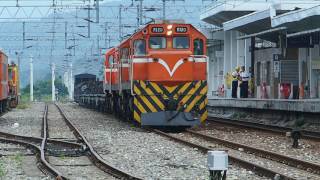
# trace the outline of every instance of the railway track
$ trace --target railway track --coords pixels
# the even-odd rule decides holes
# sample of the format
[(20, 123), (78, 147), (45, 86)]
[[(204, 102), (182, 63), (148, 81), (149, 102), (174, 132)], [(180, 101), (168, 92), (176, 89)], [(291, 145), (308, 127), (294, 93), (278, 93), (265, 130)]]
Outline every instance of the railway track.
[[(45, 110), (43, 115), (42, 124), (41, 138), (37, 137), (33, 137), (17, 135), (4, 132), (0, 132), (0, 142), (14, 144), (23, 146), (28, 149), (32, 150), (35, 155), (37, 159), (37, 167), (45, 174), (60, 180), (61, 179), (70, 179), (64, 175), (57, 166), (62, 166), (55, 164), (51, 164), (50, 157), (57, 157), (61, 153), (68, 157), (74, 157), (85, 156), (89, 158), (88, 161), (90, 160), (97, 168), (103, 171), (103, 179), (107, 178), (110, 179), (118, 179), (141, 180), (133, 176), (117, 169), (109, 165), (97, 154), (93, 148), (83, 135), (79, 131), (66, 117), (63, 112), (63, 111), (58, 105), (54, 104), (54, 107), (58, 108), (58, 112), (66, 123), (61, 125), (67, 125), (68, 128), (70, 128), (71, 135), (75, 136), (72, 138), (67, 138), (63, 137), (64, 134), (59, 137), (59, 133), (56, 128), (55, 133), (50, 126), (49, 128), (51, 122), (48, 123), (48, 104), (45, 105)], [(80, 168), (87, 168), (82, 165), (79, 165)], [(53, 138), (49, 138), (49, 132), (51, 137)]]
[[(17, 136), (9, 133), (5, 133), (1, 132), (0, 135), (1, 133), (0, 141), (4, 143), (10, 143), (18, 145), (21, 145), (27, 148), (27, 149), (31, 149), (34, 152), (37, 159), (37, 165), (38, 167), (43, 173), (48, 174), (57, 178), (58, 179), (65, 179), (58, 171), (49, 164), (44, 155), (44, 148), (41, 144), (40, 148), (38, 144), (40, 140), (42, 145), (44, 139), (34, 138), (27, 139), (28, 137), (21, 136)], [(44, 117), (46, 116), (46, 112), (44, 112)]]
[(64, 112), (62, 108), (56, 104), (55, 105), (58, 109), (65, 122), (73, 133), (79, 142), (83, 143), (86, 147), (87, 153), (87, 155), (93, 164), (106, 173), (113, 176), (114, 177), (119, 179), (138, 180), (140, 180), (140, 178), (135, 177), (114, 167), (113, 167), (103, 160), (99, 155), (93, 148), (92, 146), (85, 137), (73, 124), (67, 117)]
[(204, 139), (211, 142), (218, 143), (230, 148), (237, 150), (242, 148), (244, 152), (249, 153), (251, 153), (259, 156), (265, 158), (285, 164), (289, 166), (290, 166), (304, 170), (320, 175), (320, 165), (306, 161), (303, 161), (298, 159), (268, 151), (262, 149), (256, 148), (241, 144), (226, 140), (221, 139), (194, 131), (192, 130), (187, 130), (187, 132), (193, 135)]
[(45, 155), (47, 142), (48, 127), (47, 122), (48, 110), (48, 106), (46, 103), (45, 108), (43, 119), (42, 137), (43, 138), (41, 143), (40, 150), (41, 150), (40, 153), (41, 159), (45, 159), (46, 160), (45, 163), (46, 167), (48, 167), (49, 173), (54, 177), (57, 179), (67, 179), (66, 177), (61, 174), (61, 172), (60, 172), (51, 165), (50, 164), (46, 159)]
[[(212, 117), (207, 120), (216, 123), (229, 125), (232, 126), (241, 127), (249, 129), (253, 129), (266, 131), (274, 133), (276, 133), (284, 135), (288, 132), (292, 132), (292, 128), (282, 127), (257, 123), (245, 121), (231, 119), (223, 118), (214, 118)], [(316, 141), (320, 141), (320, 132), (310, 131), (305, 130), (301, 130), (302, 138)]]
[[(297, 176), (293, 175), (290, 171), (295, 171), (299, 176), (300, 172), (310, 174), (311, 179), (315, 179), (319, 178), (319, 166), (311, 163), (300, 161), (296, 159), (291, 158), (282, 156), (277, 154), (253, 148), (247, 147), (243, 145), (225, 141), (220, 139), (214, 138), (189, 130), (183, 134), (183, 136), (175, 134), (171, 134), (158, 130), (152, 129), (151, 131), (193, 148), (196, 148), (202, 152), (205, 153), (212, 149), (227, 150), (229, 155), (229, 159), (232, 163), (239, 164), (240, 166), (252, 171), (259, 175), (264, 177), (273, 178), (277, 177), (281, 179), (297, 179)], [(274, 167), (278, 167), (279, 169), (268, 166), (271, 163), (275, 164)], [(255, 159), (256, 162), (253, 162), (247, 159)], [(316, 173), (311, 175), (311, 172)], [(261, 162), (263, 161), (263, 163), (258, 163)], [(293, 164), (298, 163), (300, 164)]]

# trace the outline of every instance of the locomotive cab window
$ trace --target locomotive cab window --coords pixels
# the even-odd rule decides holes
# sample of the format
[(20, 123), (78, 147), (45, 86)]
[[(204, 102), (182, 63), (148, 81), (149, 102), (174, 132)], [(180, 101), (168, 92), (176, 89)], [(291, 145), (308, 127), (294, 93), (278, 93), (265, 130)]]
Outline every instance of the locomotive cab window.
[(120, 52), (121, 52), (121, 62), (124, 63), (128, 63), (129, 53), (129, 49), (127, 48), (122, 48)]
[(12, 81), (13, 79), (13, 71), (10, 67), (8, 70), (8, 74), (9, 78), (8, 76), (9, 81)]
[(140, 40), (135, 40), (134, 43), (134, 55), (138, 56), (142, 56), (146, 55), (146, 44), (145, 40), (139, 39)]
[(195, 39), (194, 42), (194, 55), (204, 55), (204, 52), (203, 47), (204, 49), (203, 44), (203, 40), (201, 39)]
[(110, 55), (108, 59), (109, 63), (109, 66), (112, 66), (114, 62), (114, 58), (113, 55)]
[(174, 37), (173, 40), (173, 48), (178, 49), (188, 49), (189, 47), (189, 37), (183, 36), (179, 36), (181, 37)]
[(155, 37), (150, 37), (149, 42), (149, 47), (152, 49), (162, 49), (166, 48), (166, 39), (165, 37), (153, 36)]

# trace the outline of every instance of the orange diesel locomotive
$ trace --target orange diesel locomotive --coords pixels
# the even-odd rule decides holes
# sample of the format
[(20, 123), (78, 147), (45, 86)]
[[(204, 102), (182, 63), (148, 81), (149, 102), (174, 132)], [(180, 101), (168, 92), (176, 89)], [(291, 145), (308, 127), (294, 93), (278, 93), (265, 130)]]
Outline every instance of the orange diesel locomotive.
[(130, 120), (134, 120), (142, 125), (151, 126), (192, 126), (197, 125), (206, 120), (207, 116), (207, 83), (206, 79), (207, 75), (206, 37), (194, 27), (190, 24), (163, 22), (165, 23), (150, 24), (137, 32), (118, 46), (106, 52), (104, 90), (106, 94), (104, 104), (109, 112), (113, 112), (119, 116)]
[(19, 79), (18, 66), (16, 64), (12, 63), (13, 64), (8, 65), (8, 71), (9, 95), (9, 106), (12, 108), (16, 108), (18, 104), (19, 100)]
[(0, 87), (0, 113), (4, 112), (9, 108), (14, 108), (17, 106), (18, 102), (19, 84), (18, 69), (17, 65), (13, 64), (8, 64), (8, 58), (4, 52), (0, 51), (0, 82), (1, 80)]

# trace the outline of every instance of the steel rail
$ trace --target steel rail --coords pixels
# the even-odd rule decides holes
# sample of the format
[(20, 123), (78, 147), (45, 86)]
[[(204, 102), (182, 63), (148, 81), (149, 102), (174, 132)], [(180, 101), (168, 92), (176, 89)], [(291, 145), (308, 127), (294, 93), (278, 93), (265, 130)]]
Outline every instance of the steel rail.
[(41, 151), (40, 152), (41, 159), (42, 161), (48, 169), (50, 174), (57, 179), (66, 180), (67, 178), (65, 177), (57, 170), (52, 166), (49, 163), (46, 159), (45, 154), (47, 141), (48, 129), (47, 121), (48, 111), (48, 106), (49, 105), (45, 104), (45, 109), (43, 117), (42, 135), (43, 137), (40, 148)]
[[(224, 118), (209, 117), (208, 120), (209, 121), (222, 124), (226, 124), (232, 126), (248, 128), (253, 129), (262, 130), (275, 133), (281, 134), (285, 134), (286, 132), (290, 132), (293, 130), (292, 128), (275, 126), (273, 125), (269, 125), (251, 122)], [(313, 131), (301, 130), (302, 136), (302, 138), (316, 141), (320, 141), (320, 132)]]
[(279, 154), (273, 152), (260, 149), (241, 144), (226, 140), (221, 139), (211, 136), (206, 135), (192, 130), (187, 130), (185, 131), (191, 134), (191, 135), (199, 137), (211, 142), (214, 142), (233, 149), (237, 150), (240, 148), (242, 148), (244, 152), (248, 153), (252, 153), (261, 157), (264, 158), (279, 162), (287, 165), (290, 166), (320, 175), (320, 165), (310, 162), (301, 160), (291, 157)]
[[(34, 144), (41, 144), (42, 140), (42, 138), (29, 136), (23, 136), (9, 133), (5, 132), (0, 132), (0, 137), (7, 138), (5, 139), (19, 140), (27, 142)], [(77, 143), (70, 142), (66, 141), (58, 140), (47, 138), (47, 143), (56, 146), (61, 146), (64, 148), (82, 149), (84, 148), (81, 144)]]
[(43, 153), (42, 149), (38, 147), (38, 146), (31, 143), (20, 140), (9, 139), (0, 137), (0, 141), (6, 143), (10, 143), (24, 146), (29, 149), (31, 149), (36, 152), (36, 156), (39, 163), (40, 164), (37, 164), (38, 167), (43, 173), (53, 175), (51, 176), (55, 176), (55, 178), (60, 180), (61, 179), (65, 179), (58, 175), (56, 171), (46, 160), (42, 155)]
[(85, 137), (73, 124), (67, 117), (62, 109), (59, 105), (55, 104), (59, 111), (61, 115), (69, 127), (73, 132), (77, 139), (81, 141), (87, 146), (88, 150), (88, 154), (89, 158), (92, 162), (94, 164), (100, 169), (105, 172), (115, 177), (120, 179), (133, 180), (142, 180), (142, 179), (135, 177), (114, 167), (110, 166), (112, 165), (107, 164), (107, 162), (101, 158), (99, 154), (96, 152), (92, 146)]
[[(231, 155), (229, 155), (229, 160), (234, 163), (239, 165), (244, 168), (255, 172), (257, 174), (261, 176), (267, 177), (272, 179), (276, 177), (276, 176), (280, 176), (280, 179), (285, 180), (294, 180), (294, 178), (289, 177), (283, 174), (276, 172), (272, 170), (253, 163), (239, 158)], [(176, 137), (167, 133), (163, 132), (159, 130), (153, 129), (148, 129), (151, 130), (151, 131), (168, 138), (180, 143), (188, 146), (193, 148), (197, 148), (199, 150), (204, 153), (206, 153), (211, 150), (207, 147), (190, 142)]]

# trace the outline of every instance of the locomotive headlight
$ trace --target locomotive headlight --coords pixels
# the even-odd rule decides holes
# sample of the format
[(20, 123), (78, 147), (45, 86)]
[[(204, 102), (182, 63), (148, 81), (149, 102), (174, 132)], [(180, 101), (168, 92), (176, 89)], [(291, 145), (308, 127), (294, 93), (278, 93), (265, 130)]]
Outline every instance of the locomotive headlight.
[(169, 30), (171, 30), (173, 26), (174, 25), (168, 25), (167, 28)]
[(170, 30), (171, 31), (167, 31), (167, 36), (171, 36), (172, 35), (172, 31)]

